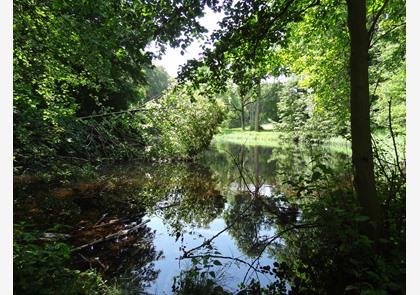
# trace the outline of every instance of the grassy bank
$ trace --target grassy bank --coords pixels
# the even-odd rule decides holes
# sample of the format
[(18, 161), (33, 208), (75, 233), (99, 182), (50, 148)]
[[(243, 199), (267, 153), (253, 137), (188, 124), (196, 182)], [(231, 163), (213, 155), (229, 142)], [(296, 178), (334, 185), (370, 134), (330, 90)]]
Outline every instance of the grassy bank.
[(276, 131), (270, 130), (264, 130), (259, 132), (247, 130), (243, 131), (239, 128), (223, 128), (220, 133), (216, 134), (213, 139), (213, 143), (224, 143), (243, 144), (249, 146), (255, 146), (255, 145), (271, 147), (276, 147), (280, 146), (280, 142), (279, 138), (281, 133)]
[[(246, 130), (242, 132), (241, 128), (222, 128), (220, 133), (216, 134), (213, 139), (213, 143), (223, 143), (242, 144), (248, 146), (255, 146), (278, 147), (294, 143), (288, 140), (281, 139), (281, 137), (285, 137), (283, 133), (279, 131), (275, 131), (271, 129), (266, 128), (259, 132)], [(339, 137), (334, 137), (325, 142), (325, 145), (342, 152), (350, 152), (349, 142), (343, 138)]]

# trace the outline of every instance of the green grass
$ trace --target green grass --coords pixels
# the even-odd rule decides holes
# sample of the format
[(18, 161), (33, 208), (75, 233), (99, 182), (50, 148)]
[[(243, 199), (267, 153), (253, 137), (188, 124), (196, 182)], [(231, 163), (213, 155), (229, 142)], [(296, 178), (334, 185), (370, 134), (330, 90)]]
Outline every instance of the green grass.
[[(385, 157), (388, 161), (393, 162), (395, 159), (395, 149), (393, 141), (391, 135), (389, 131), (377, 131), (373, 133), (373, 137), (377, 146), (378, 146), (380, 150), (380, 154)], [(395, 144), (397, 149), (398, 155), (400, 160), (406, 159), (406, 137), (403, 135), (396, 135), (395, 138)]]
[[(287, 145), (294, 144), (294, 143), (288, 140), (280, 139), (280, 135), (284, 135), (282, 132), (270, 130), (267, 130), (269, 126), (263, 126), (264, 130), (259, 132), (246, 130), (242, 132), (241, 128), (222, 128), (220, 133), (216, 135), (213, 139), (213, 143), (225, 143), (240, 144), (248, 146), (260, 146), (271, 147), (273, 148)], [(346, 153), (350, 153), (350, 145), (348, 141), (341, 137), (334, 137), (325, 142), (323, 146), (333, 151)]]
[(267, 123), (265, 124), (261, 124), (261, 127), (265, 130), (274, 130), (274, 124), (272, 123)]
[(247, 130), (243, 131), (239, 128), (233, 128), (229, 129), (225, 128), (220, 131), (222, 132), (218, 134), (213, 138), (213, 142), (218, 143), (224, 143), (243, 144), (249, 146), (259, 146), (276, 147), (280, 146), (280, 142), (279, 138), (281, 134), (280, 132), (269, 130), (264, 130), (259, 132)]
[[(265, 129), (259, 132), (257, 132), (248, 130), (242, 131), (241, 128), (222, 128), (220, 133), (217, 134), (213, 139), (213, 143), (225, 143), (240, 144), (248, 146), (260, 146), (271, 147), (273, 148), (293, 144), (295, 144), (288, 140), (280, 139), (280, 136), (285, 134), (279, 131), (274, 131), (271, 124), (265, 124), (261, 126)], [(323, 143), (322, 145), (329, 150), (336, 152), (351, 154), (350, 142), (342, 137), (332, 137)], [(390, 136), (387, 132), (375, 132), (374, 137), (380, 146), (387, 151), (390, 155), (394, 155), (392, 140)], [(405, 152), (405, 137), (399, 135), (396, 139), (396, 143), (399, 149), (400, 157), (403, 157)]]

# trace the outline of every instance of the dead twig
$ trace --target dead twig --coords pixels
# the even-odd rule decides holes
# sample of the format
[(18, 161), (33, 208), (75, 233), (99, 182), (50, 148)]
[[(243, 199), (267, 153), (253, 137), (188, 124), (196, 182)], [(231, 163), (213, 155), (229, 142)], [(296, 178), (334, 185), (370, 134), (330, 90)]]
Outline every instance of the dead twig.
[(79, 117), (76, 119), (83, 120), (95, 118), (110, 116), (114, 115), (129, 114), (133, 114), (145, 110), (145, 108), (144, 108), (147, 103), (151, 101), (155, 101), (164, 96), (162, 95), (158, 95), (147, 100), (147, 101), (140, 105), (140, 107), (138, 108), (127, 110), (112, 112), (100, 114), (91, 115)]
[(101, 218), (93, 225), (93, 227), (97, 225), (101, 222), (102, 222), (104, 218), (108, 215), (108, 213), (104, 213), (106, 214), (103, 214)]

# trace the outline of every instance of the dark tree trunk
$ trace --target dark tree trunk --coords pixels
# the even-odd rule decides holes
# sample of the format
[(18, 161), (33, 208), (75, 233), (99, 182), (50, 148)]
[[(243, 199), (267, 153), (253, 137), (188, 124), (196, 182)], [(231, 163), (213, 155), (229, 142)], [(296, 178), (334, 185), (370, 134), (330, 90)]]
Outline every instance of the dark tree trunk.
[(245, 110), (244, 101), (242, 101), (241, 106), (241, 111), (240, 115), (241, 123), (241, 128), (244, 132), (245, 128)]
[(256, 87), (257, 87), (256, 92), (255, 112), (254, 123), (254, 130), (258, 132), (259, 131), (260, 131), (259, 121), (260, 107), (261, 88), (261, 86), (260, 81), (259, 81)]
[(350, 58), (350, 69), (351, 95), (350, 99), (351, 109), (351, 126), (352, 148), (352, 155), (354, 183), (356, 194), (365, 214), (370, 218), (369, 226), (366, 227), (366, 232), (371, 238), (375, 239), (380, 235), (382, 224), (382, 217), (380, 204), (377, 195), (374, 174), (373, 156), (372, 149), (370, 124), (369, 95), (368, 60), (368, 33), (366, 27), (366, 0), (347, 0), (348, 12), (348, 25), (350, 36), (351, 55)]
[(255, 183), (254, 183), (256, 191), (257, 192), (259, 193), (260, 185), (261, 187), (260, 176), (260, 169), (259, 160), (260, 148), (259, 146), (255, 146), (254, 149), (255, 173)]
[(248, 130), (253, 131), (255, 126), (254, 122), (255, 108), (255, 102), (249, 105), (249, 121), (250, 129)]

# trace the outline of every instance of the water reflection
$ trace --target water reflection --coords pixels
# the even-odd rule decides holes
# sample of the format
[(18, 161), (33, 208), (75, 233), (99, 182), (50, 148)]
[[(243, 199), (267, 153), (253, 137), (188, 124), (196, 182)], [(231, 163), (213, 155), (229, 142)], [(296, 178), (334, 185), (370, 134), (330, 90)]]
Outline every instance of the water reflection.
[[(219, 284), (226, 290), (233, 292), (238, 289), (238, 284), (242, 282), (249, 284), (252, 279), (258, 279), (262, 286), (269, 284), (274, 278), (274, 273), (260, 272), (260, 267), (271, 265), (276, 261), (279, 250), (285, 248), (285, 240), (278, 233), (282, 232), (287, 225), (302, 221), (301, 211), (298, 206), (290, 204), (286, 201), (284, 190), (290, 180), (306, 174), (312, 175), (320, 163), (331, 169), (339, 169), (343, 171), (349, 160), (346, 154), (335, 155), (324, 149), (308, 151), (301, 147), (290, 147), (283, 149), (272, 149), (260, 147), (247, 147), (235, 145), (214, 146), (201, 160), (202, 167), (183, 165), (179, 167), (172, 167), (171, 171), (178, 176), (174, 182), (164, 182), (171, 185), (162, 189), (167, 193), (147, 212), (156, 218), (152, 226), (162, 238), (155, 243), (157, 248), (172, 253), (159, 262), (161, 274), (153, 288), (149, 290), (153, 293), (161, 293), (173, 286), (173, 278), (184, 279), (186, 269), (194, 272), (196, 264), (191, 263), (191, 257), (202, 258), (197, 263), (202, 267), (200, 275), (214, 272), (220, 280)], [(216, 259), (222, 262), (222, 267), (211, 263)], [(179, 177), (181, 170), (186, 177)], [(222, 232), (215, 240), (211, 238)], [(184, 260), (177, 260), (183, 256)]]
[[(157, 278), (159, 271), (154, 265), (154, 261), (160, 259), (162, 253), (156, 250), (153, 242), (155, 237), (154, 232), (144, 224), (144, 210), (143, 203), (132, 197), (138, 193), (138, 188), (132, 185), (130, 181), (113, 178), (108, 178), (95, 182), (84, 182), (53, 187), (38, 183), (15, 187), (15, 199), (14, 218), (17, 223), (21, 220), (25, 220), (31, 230), (35, 230), (43, 232), (45, 236), (54, 240), (65, 236), (65, 242), (72, 246), (72, 258), (70, 266), (82, 270), (95, 267), (106, 279), (116, 280), (121, 289), (125, 290), (127, 294), (138, 294), (148, 287)], [(58, 229), (60, 234), (54, 234)]]
[[(341, 172), (330, 174), (336, 178), (346, 178), (349, 159), (345, 153), (334, 153), (325, 149), (306, 148), (302, 146), (287, 146), (273, 149), (264, 147), (250, 147), (228, 144), (219, 144), (211, 147), (196, 164), (188, 163), (138, 163), (105, 169), (102, 181), (54, 188), (25, 187), (16, 189), (19, 201), (15, 213), (15, 218), (20, 218), (28, 212), (33, 212), (32, 221), (45, 231), (51, 224), (58, 223), (71, 225), (72, 244), (76, 247), (140, 223), (147, 219), (151, 220), (135, 232), (73, 253), (75, 264), (95, 267), (109, 277), (117, 277), (121, 285), (132, 293), (168, 294), (175, 292), (186, 294), (194, 282), (209, 290), (214, 290), (213, 294), (225, 294), (237, 291), (241, 283), (259, 287), (268, 285), (277, 280), (284, 290), (290, 289), (290, 276), (278, 281), (279, 275), (265, 268), (289, 257), (297, 257), (292, 247), (299, 236), (299, 230), (287, 231), (287, 235), (282, 234), (289, 225), (305, 222), (299, 202), (290, 202), (290, 198), (302, 195), (306, 191), (300, 191), (299, 185), (310, 179), (321, 169)], [(38, 191), (38, 196), (26, 197), (34, 191)], [(307, 191), (311, 186), (305, 185)]]

